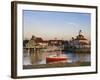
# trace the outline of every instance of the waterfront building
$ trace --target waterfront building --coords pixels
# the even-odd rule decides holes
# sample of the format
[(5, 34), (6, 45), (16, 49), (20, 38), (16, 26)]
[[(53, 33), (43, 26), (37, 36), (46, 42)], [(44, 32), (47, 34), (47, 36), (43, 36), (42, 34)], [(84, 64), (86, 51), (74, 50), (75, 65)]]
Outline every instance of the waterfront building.
[(82, 30), (80, 30), (78, 35), (77, 35), (75, 39), (73, 36), (71, 42), (70, 40), (70, 45), (76, 48), (90, 48), (90, 42), (86, 39), (82, 33)]
[[(42, 46), (38, 44), (36, 40), (39, 40), (40, 42), (40, 38), (36, 39), (35, 35), (34, 37), (33, 35), (32, 37), (28, 42), (24, 48), (24, 51), (26, 49), (27, 50), (27, 54), (30, 55), (30, 59), (32, 64), (34, 64), (38, 62), (40, 60), (41, 60), (42, 55), (41, 52)], [(41, 38), (41, 40), (42, 40), (42, 39)]]
[(52, 46), (58, 46), (62, 45), (63, 40), (49, 40), (49, 45)]

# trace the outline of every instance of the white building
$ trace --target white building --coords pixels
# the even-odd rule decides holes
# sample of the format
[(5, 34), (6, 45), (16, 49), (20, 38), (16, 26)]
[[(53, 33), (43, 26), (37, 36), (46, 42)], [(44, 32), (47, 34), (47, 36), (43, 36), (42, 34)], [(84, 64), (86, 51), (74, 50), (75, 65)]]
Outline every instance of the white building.
[(90, 48), (90, 42), (86, 39), (82, 33), (82, 30), (80, 30), (78, 36), (77, 34), (76, 38), (73, 38), (73, 36), (71, 42), (70, 40), (70, 45), (75, 47), (78, 48)]

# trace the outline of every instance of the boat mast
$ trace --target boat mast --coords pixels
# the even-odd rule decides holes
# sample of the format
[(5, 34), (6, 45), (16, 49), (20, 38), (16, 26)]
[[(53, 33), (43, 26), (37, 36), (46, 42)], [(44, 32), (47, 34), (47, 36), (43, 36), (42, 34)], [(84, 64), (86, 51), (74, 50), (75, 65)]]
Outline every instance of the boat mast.
[(62, 52), (62, 43), (60, 41), (60, 55)]

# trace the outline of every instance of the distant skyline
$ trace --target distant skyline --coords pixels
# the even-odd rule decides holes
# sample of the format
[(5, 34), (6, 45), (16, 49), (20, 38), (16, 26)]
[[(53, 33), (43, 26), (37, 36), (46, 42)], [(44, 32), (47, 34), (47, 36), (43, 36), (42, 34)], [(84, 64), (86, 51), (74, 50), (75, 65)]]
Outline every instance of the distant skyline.
[(76, 37), (78, 34), (79, 30), (82, 30), (84, 36), (89, 40), (90, 40), (91, 36), (90, 37), (91, 31), (91, 14), (87, 13), (81, 13), (67, 12), (63, 12), (47, 11), (40, 11), (28, 10), (24, 10), (23, 13), (23, 38), (25, 39), (27, 39), (25, 38), (30, 39), (33, 34), (34, 36), (43, 38), (45, 40), (53, 39), (57, 38), (58, 39), (69, 40), (73, 37)]

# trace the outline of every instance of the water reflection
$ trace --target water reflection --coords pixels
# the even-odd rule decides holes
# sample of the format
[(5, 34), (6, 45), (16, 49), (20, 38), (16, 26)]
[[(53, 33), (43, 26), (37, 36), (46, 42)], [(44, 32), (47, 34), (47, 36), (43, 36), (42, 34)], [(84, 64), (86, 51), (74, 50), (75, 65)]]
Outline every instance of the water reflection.
[[(42, 51), (38, 52), (40, 51), (35, 52), (38, 54), (36, 56), (35, 53), (28, 54), (27, 52), (25, 53), (24, 51), (23, 60), (23, 65), (29, 65), (42, 64), (48, 64), (46, 62), (46, 58), (47, 56), (53, 54), (51, 55), (55, 55), (55, 53), (60, 53), (60, 51), (52, 51), (52, 52), (40, 50)], [(67, 58), (66, 63), (70, 63), (81, 62), (90, 62), (91, 61), (91, 57), (90, 53), (73, 53), (65, 51), (62, 51), (62, 55), (63, 53), (66, 58)]]

